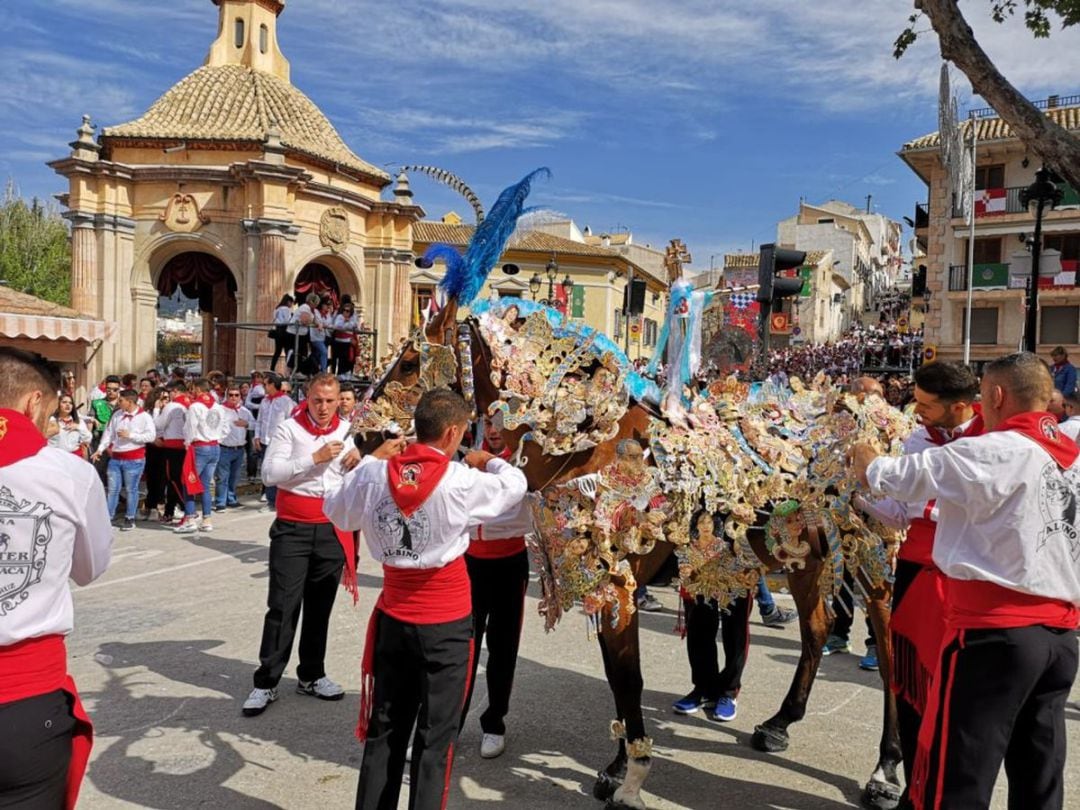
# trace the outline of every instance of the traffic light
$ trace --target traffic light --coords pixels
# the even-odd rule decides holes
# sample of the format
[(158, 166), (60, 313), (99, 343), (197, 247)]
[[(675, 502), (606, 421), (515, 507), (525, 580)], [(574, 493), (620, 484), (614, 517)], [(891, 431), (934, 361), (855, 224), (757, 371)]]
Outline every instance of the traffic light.
[(759, 287), (755, 298), (760, 304), (777, 304), (784, 298), (799, 295), (805, 280), (799, 275), (792, 277), (776, 275), (782, 272), (791, 270), (802, 266), (806, 257), (805, 252), (782, 248), (770, 243), (761, 246), (759, 257)]

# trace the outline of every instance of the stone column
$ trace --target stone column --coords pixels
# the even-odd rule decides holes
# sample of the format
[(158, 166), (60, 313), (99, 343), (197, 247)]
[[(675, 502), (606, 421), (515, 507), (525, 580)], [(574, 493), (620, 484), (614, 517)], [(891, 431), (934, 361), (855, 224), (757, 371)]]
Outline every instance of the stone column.
[[(287, 242), (295, 240), (301, 228), (288, 221), (264, 219), (243, 221), (245, 233), (252, 238), (256, 246), (255, 301), (255, 321), (265, 324), (272, 323), (274, 310), (279, 300), (286, 292), (286, 256)], [(254, 338), (249, 337), (244, 342), (251, 352), (249, 357), (247, 348), (242, 350), (243, 355), (240, 359), (245, 365), (252, 362), (252, 367), (265, 364), (258, 362), (262, 358), (269, 359), (273, 347), (266, 338), (265, 331), (259, 333), (251, 332)]]
[(65, 214), (72, 226), (72, 308), (83, 313), (100, 317), (104, 314), (102, 308), (98, 279), (99, 274), (97, 244), (93, 215), (73, 211)]

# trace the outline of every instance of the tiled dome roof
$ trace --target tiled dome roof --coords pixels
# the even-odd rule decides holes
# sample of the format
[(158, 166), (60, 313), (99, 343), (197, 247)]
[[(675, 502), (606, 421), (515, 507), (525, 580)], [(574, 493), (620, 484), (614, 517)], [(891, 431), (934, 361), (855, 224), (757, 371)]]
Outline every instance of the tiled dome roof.
[(391, 180), (388, 174), (358, 157), (346, 145), (327, 118), (309, 98), (288, 82), (272, 74), (236, 64), (203, 66), (184, 78), (154, 103), (144, 115), (134, 121), (105, 129), (102, 134), (105, 139), (154, 139), (234, 142), (239, 141), (263, 142), (272, 126), (280, 132), (282, 145), (295, 152), (359, 172), (387, 184)]

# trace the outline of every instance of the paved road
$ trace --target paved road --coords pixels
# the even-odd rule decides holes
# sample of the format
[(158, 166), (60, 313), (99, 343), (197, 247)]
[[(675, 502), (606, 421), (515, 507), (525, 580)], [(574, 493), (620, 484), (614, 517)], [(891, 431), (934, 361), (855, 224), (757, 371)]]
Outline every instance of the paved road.
[[(326, 703), (295, 694), (292, 668), (285, 674), (281, 699), (259, 718), (243, 718), (239, 703), (250, 689), (267, 589), (267, 529), (272, 518), (250, 507), (215, 518), (215, 533), (183, 537), (147, 524), (117, 537), (112, 568), (104, 578), (76, 593), (76, 632), (70, 640), (71, 667), (97, 726), (96, 748), (80, 806), (86, 810), (126, 808), (264, 810), (275, 808), (351, 809), (361, 749), (352, 735), (358, 705), (359, 663), (364, 628), (380, 582), (370, 561), (361, 564), (361, 602), (355, 609), (342, 591), (333, 616), (327, 672), (349, 690), (344, 702)], [(689, 688), (689, 674), (683, 644), (674, 633), (676, 594), (667, 588), (656, 592), (668, 610), (644, 616), (645, 706), (657, 753), (645, 796), (650, 808), (781, 808), (827, 810), (856, 806), (860, 787), (875, 765), (880, 713), (880, 683), (875, 675), (858, 671), (853, 655), (825, 659), (805, 721), (794, 729), (790, 751), (780, 756), (759, 755), (747, 745), (753, 726), (773, 713), (785, 692), (799, 651), (796, 628), (766, 629), (756, 622), (737, 720), (726, 725), (672, 715), (669, 704)], [(498, 760), (482, 760), (477, 753), (480, 733), (473, 718), (463, 734), (453, 776), (450, 808), (499, 806), (535, 810), (601, 807), (590, 796), (593, 775), (615, 751), (606, 733), (613, 711), (597, 650), (582, 617), (573, 614), (548, 636), (535, 612), (536, 586), (530, 595), (506, 753)], [(1069, 709), (1068, 728), (1074, 760), (1080, 740), (1080, 710)], [(1069, 769), (1070, 802), (1080, 801), (1080, 768)], [(482, 678), (473, 717), (484, 704)]]

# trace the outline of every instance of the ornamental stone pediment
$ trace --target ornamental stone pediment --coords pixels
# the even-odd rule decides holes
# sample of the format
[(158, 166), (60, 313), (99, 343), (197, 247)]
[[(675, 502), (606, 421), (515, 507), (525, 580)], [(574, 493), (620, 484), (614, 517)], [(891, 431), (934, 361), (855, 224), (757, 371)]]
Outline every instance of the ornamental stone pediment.
[(199, 204), (193, 195), (185, 193), (175, 193), (169, 200), (163, 213), (159, 215), (159, 220), (163, 222), (168, 230), (180, 233), (191, 233), (196, 231), (211, 220), (208, 215), (200, 211)]

